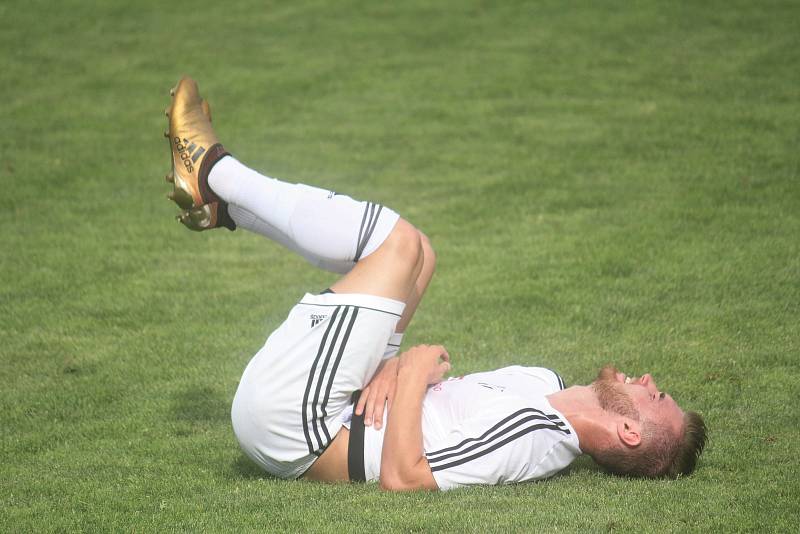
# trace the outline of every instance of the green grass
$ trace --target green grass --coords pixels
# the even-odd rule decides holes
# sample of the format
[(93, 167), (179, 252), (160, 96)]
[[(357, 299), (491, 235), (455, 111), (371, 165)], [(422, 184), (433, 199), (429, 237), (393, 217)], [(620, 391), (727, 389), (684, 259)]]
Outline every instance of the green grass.
[[(800, 518), (798, 456), (800, 300), (800, 6), (793, 2), (502, 2), (418, 2), (188, 3), (11, 1), (0, 4), (0, 182), (4, 196), (0, 229), (0, 531), (249, 531), (277, 530), (378, 531), (792, 530)], [(218, 134), (239, 159), (272, 176), (320, 185), (388, 204), (427, 231), (439, 253), (439, 271), (406, 341), (445, 343), (459, 374), (516, 363), (554, 367), (571, 383), (586, 383), (606, 361), (630, 372), (650, 371), (684, 406), (704, 413), (712, 438), (695, 476), (675, 482), (628, 481), (607, 477), (582, 459), (568, 475), (541, 483), (430, 494), (386, 495), (373, 486), (341, 486), (279, 481), (260, 474), (240, 453), (230, 428), (228, 408), (244, 365), (303, 291), (324, 288), (332, 279), (256, 236), (222, 231), (193, 235), (171, 220), (176, 210), (165, 198), (168, 149), (163, 137), (168, 90), (183, 73), (194, 75), (214, 107)]]

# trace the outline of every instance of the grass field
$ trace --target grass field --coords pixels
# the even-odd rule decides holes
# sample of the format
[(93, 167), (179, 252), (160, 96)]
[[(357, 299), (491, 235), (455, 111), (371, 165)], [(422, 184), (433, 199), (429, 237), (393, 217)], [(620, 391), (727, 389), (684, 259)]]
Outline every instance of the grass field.
[[(392, 5), (369, 2), (106, 2), (15, 0), (0, 3), (0, 178), (4, 199), (0, 221), (0, 531), (575, 531), (794, 530), (800, 518), (798, 467), (800, 372), (800, 6), (795, 2), (403, 2)], [(230, 429), (229, 406), (242, 369), (301, 293), (324, 288), (333, 279), (257, 236), (243, 232), (191, 233), (172, 220), (177, 209), (165, 199), (168, 146), (162, 136), (169, 89), (183, 73), (194, 76), (214, 107), (216, 129), (227, 148), (250, 166), (285, 180), (311, 183), (388, 204), (427, 232), (439, 253), (439, 270), (405, 343), (436, 342), (448, 346), (458, 374), (516, 363), (553, 367), (571, 383), (587, 383), (607, 361), (631, 373), (650, 371), (681, 404), (704, 413), (712, 438), (695, 476), (677, 481), (628, 481), (605, 476), (583, 459), (565, 476), (541, 483), (427, 494), (385, 494), (375, 486), (342, 486), (273, 480), (258, 471), (241, 454)]]

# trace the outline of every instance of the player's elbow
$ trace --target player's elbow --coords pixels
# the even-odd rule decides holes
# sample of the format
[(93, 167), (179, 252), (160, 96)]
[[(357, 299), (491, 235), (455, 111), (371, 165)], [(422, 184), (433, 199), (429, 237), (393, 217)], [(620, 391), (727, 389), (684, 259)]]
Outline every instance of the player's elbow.
[(403, 491), (407, 490), (407, 489), (400, 478), (395, 476), (389, 476), (382, 473), (380, 476), (379, 481), (380, 488), (385, 491)]
[(418, 490), (423, 488), (422, 486), (412, 479), (396, 475), (387, 475), (381, 474), (379, 481), (380, 488), (385, 491), (390, 491), (394, 492)]
[(438, 490), (438, 487), (426, 462), (421, 462), (416, 465), (405, 469), (390, 469), (382, 468), (379, 479), (379, 483), (382, 490), (395, 492), (400, 491), (429, 490)]

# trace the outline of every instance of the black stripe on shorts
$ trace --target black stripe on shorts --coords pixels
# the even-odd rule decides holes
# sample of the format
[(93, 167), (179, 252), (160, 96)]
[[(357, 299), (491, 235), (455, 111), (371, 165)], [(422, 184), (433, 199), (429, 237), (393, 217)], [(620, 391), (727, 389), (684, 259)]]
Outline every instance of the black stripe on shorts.
[(348, 307), (352, 312), (337, 355), (328, 379), (324, 397), (321, 404), (321, 417), (320, 422), (328, 443), (332, 442), (332, 438), (325, 424), (327, 413), (326, 409), (336, 374), (348, 342), (359, 311), (357, 307)]
[(309, 373), (303, 398), (302, 411), (302, 422), (304, 434), (310, 454), (320, 455), (333, 439), (325, 421), (327, 414), (327, 407), (337, 372), (355, 324), (359, 309), (357, 306), (336, 306), (332, 314), (319, 346), (316, 356)]
[[(309, 417), (309, 398), (317, 380), (317, 369), (323, 356), (327, 351), (328, 345), (332, 346), (335, 342), (331, 334), (336, 325), (339, 331), (342, 318), (340, 314), (342, 307), (337, 305), (332, 314), (319, 346), (318, 351), (309, 373), (302, 403), (302, 422), (304, 434), (308, 448), (310, 454), (316, 454), (323, 446), (313, 417)], [(317, 439), (317, 444), (312, 438), (312, 428)]]
[[(349, 306), (345, 306), (342, 313), (335, 330), (332, 340), (328, 345), (325, 357), (320, 368), (319, 376), (315, 381), (314, 396), (311, 405), (311, 421), (314, 434), (319, 444), (319, 451), (323, 450), (330, 443), (331, 438), (324, 423), (324, 419), (319, 418), (324, 409), (320, 402), (320, 397), (325, 380), (325, 376), (328, 372), (332, 357), (339, 341), (343, 327), (347, 320), (347, 314), (353, 309)], [(344, 342), (341, 342), (340, 346), (344, 347)], [(320, 408), (320, 414), (316, 411)]]

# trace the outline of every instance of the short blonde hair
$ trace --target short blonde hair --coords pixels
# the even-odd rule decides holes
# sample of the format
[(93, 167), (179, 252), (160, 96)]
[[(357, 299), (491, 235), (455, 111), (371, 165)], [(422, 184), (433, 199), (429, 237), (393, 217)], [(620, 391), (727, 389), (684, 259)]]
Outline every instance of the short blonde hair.
[(697, 461), (707, 442), (706, 426), (702, 418), (698, 413), (689, 411), (684, 414), (684, 422), (682, 435), (676, 439), (666, 426), (658, 424), (650, 420), (644, 420), (642, 427), (642, 442), (640, 447), (628, 450), (618, 448), (594, 454), (595, 461), (611, 473), (623, 476), (654, 478), (669, 478), (673, 479), (691, 474), (695, 470)]

